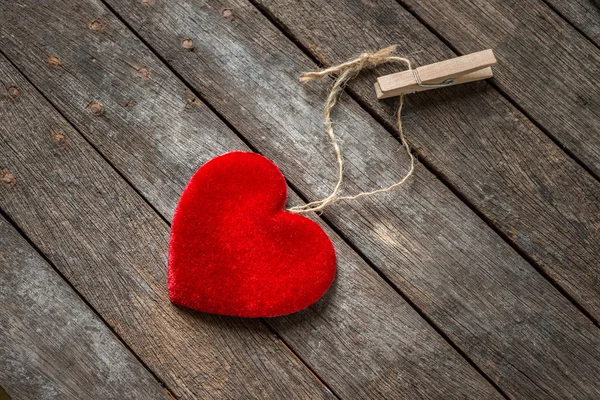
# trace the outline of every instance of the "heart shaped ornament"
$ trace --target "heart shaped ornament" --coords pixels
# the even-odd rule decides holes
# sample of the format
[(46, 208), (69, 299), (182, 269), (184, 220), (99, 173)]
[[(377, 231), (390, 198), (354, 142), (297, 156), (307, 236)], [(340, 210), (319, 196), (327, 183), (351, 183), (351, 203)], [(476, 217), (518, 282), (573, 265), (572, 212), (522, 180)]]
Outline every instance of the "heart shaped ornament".
[(199, 168), (188, 183), (176, 208), (172, 224), (168, 268), (168, 288), (171, 301), (175, 304), (203, 312), (242, 317), (272, 317), (296, 312), (316, 302), (329, 288), (335, 276), (336, 260), (334, 247), (326, 233), (313, 221), (302, 216), (284, 211), (287, 198), (287, 187), (284, 177), (275, 164), (259, 154), (236, 151), (214, 158)]

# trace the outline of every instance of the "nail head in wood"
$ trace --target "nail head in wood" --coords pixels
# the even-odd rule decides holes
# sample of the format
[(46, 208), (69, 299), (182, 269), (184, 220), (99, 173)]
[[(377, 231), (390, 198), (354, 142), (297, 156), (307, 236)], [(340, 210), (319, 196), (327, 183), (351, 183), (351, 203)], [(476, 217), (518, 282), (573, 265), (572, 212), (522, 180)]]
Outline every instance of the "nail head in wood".
[(187, 38), (182, 41), (182, 47), (187, 50), (192, 50), (194, 46), (193, 42), (191, 39)]
[(104, 108), (101, 104), (95, 103), (91, 103), (89, 107), (89, 111), (92, 115), (97, 116), (102, 116), (104, 113)]

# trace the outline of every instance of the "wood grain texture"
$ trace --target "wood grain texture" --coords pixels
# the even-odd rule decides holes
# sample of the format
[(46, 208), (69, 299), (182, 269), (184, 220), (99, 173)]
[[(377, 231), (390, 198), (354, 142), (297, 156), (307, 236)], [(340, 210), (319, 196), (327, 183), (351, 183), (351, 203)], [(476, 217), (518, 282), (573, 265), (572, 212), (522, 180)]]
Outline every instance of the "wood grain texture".
[(499, 61), (495, 69), (494, 82), (528, 114), (552, 136), (594, 172), (596, 176), (600, 176), (600, 86), (600, 49), (590, 42), (540, 0), (520, 0), (430, 1), (404, 0), (403, 2), (426, 23), (461, 53), (466, 53), (492, 47)]
[(166, 256), (170, 228), (140, 197), (91, 147), (9, 64), (5, 58), (0, 57), (0, 81), (4, 88), (18, 88), (17, 97), (3, 96), (0, 100), (0, 158), (3, 164), (0, 192), (0, 206), (136, 353), (170, 389), (174, 395), (186, 398), (278, 398), (327, 398), (329, 393), (260, 321), (228, 318), (200, 314), (177, 308), (169, 302), (166, 286)]
[(599, 47), (600, 45), (600, 2), (597, 0), (544, 0), (548, 3), (564, 18), (582, 32)]
[[(347, 205), (328, 215), (341, 226), (365, 249), (400, 287), (407, 292), (495, 379), (515, 392), (530, 396), (542, 396), (545, 390), (559, 389), (559, 396), (584, 397), (597, 390), (593, 377), (597, 368), (597, 333), (591, 325), (462, 205), (433, 177), (419, 168), (417, 178), (406, 191), (364, 202), (356, 210)], [(165, 4), (147, 11), (153, 18), (166, 23), (154, 25), (145, 20), (142, 25), (157, 32), (157, 37), (169, 41), (169, 51), (163, 51), (167, 58), (192, 80), (243, 133), (288, 171), (288, 177), (313, 198), (329, 190), (319, 179), (330, 180), (333, 165), (328, 158), (314, 159), (327, 144), (316, 132), (320, 132), (320, 107), (326, 88), (300, 88), (295, 80), (299, 71), (315, 67), (250, 7), (237, 3), (232, 20), (224, 16), (223, 5), (217, 4), (185, 6), (185, 12), (162, 12)], [(361, 185), (375, 185), (362, 171), (367, 167), (384, 182), (396, 179), (400, 172), (388, 168), (397, 163), (396, 142), (352, 102), (345, 102), (340, 112), (340, 131), (344, 132), (347, 145), (366, 159), (369, 164), (360, 164), (363, 159), (353, 155), (349, 173)], [(312, 341), (293, 343), (302, 357), (330, 383), (342, 378), (344, 369), (356, 372), (356, 364), (348, 366), (320, 350), (325, 344), (317, 339), (321, 333), (304, 321), (292, 323), (299, 314), (281, 320), (280, 332), (288, 342), (304, 333), (313, 333)], [(58, 74), (44, 64), (19, 54), (13, 44), (11, 54), (56, 103), (71, 101), (63, 87), (72, 87), (78, 80)], [(380, 339), (363, 341), (363, 359), (377, 361), (393, 347), (380, 340), (388, 335), (381, 335)], [(124, 125), (115, 125), (114, 130), (103, 129), (93, 136), (100, 146), (110, 147), (106, 132), (123, 133)], [(370, 325), (334, 320), (332, 326), (341, 325), (353, 329), (362, 326), (363, 337), (369, 338)], [(128, 177), (136, 172), (128, 163), (134, 160), (112, 158)], [(75, 109), (89, 121), (94, 121), (74, 105), (62, 108), (75, 121)], [(363, 303), (340, 303), (340, 309), (369, 308)], [(192, 37), (196, 51), (181, 49), (182, 41)], [(113, 102), (102, 120), (115, 121)], [(184, 31), (174, 36), (168, 27), (179, 27)], [(70, 63), (69, 74), (75, 74), (77, 63)], [(390, 316), (377, 311), (380, 319), (387, 321)], [(202, 32), (202, 41), (188, 32)], [(160, 44), (160, 40), (147, 34), (148, 39)], [(299, 152), (300, 144), (306, 146), (305, 155)], [(360, 389), (370, 381), (355, 383)], [(140, 191), (154, 190), (139, 184)], [(361, 336), (355, 332), (354, 337), (360, 344)], [(159, 145), (170, 145), (170, 141), (162, 140)], [(156, 151), (146, 156), (159, 158)], [(552, 349), (546, 353), (539, 353), (541, 348)], [(183, 63), (187, 56), (195, 63)], [(118, 85), (109, 79), (106, 85)], [(156, 139), (147, 139), (156, 147)], [(197, 148), (188, 142), (187, 148)], [(285, 130), (283, 138), (278, 130)]]
[[(405, 132), (409, 141), (418, 152), (438, 173), (512, 242), (532, 259), (598, 321), (600, 317), (600, 251), (600, 185), (499, 94), (486, 84), (471, 84), (407, 96), (404, 121)], [(393, 0), (372, 3), (340, 0), (323, 3), (312, 1), (303, 2), (301, 6), (291, 0), (259, 0), (309, 51), (328, 65), (354, 57), (358, 49), (376, 49), (399, 43), (398, 53), (414, 59), (416, 66), (429, 64), (453, 56), (448, 48), (431, 34)], [(349, 88), (378, 116), (394, 127), (397, 101), (376, 101), (372, 86), (376, 76), (385, 75), (404, 66), (384, 66), (350, 83)], [(508, 60), (499, 58), (500, 65)]]
[[(558, 397), (584, 398), (596, 395), (599, 389), (594, 375), (598, 369), (598, 330), (551, 286), (427, 171), (418, 165), (416, 176), (402, 190), (359, 202), (335, 205), (325, 216), (419, 307), (493, 379), (511, 394), (527, 397), (543, 397), (551, 393)], [(335, 163), (322, 129), (321, 109), (328, 88), (316, 85), (301, 86), (297, 81), (298, 73), (316, 68), (301, 52), (247, 3), (183, 1), (145, 6), (123, 1), (111, 1), (112, 6), (253, 145), (277, 163), (295, 187), (312, 200), (327, 194), (334, 179)], [(347, 157), (347, 191), (351, 193), (388, 185), (402, 176), (402, 165), (407, 165), (397, 142), (352, 101), (344, 100), (336, 112), (336, 127), (342, 138)], [(298, 351), (308, 363), (317, 349), (307, 355), (298, 347)], [(184, 41), (194, 42), (192, 51), (181, 48)]]
[[(186, 92), (185, 88), (117, 19), (95, 2), (56, 2), (52, 9), (53, 20), (44, 14), (45, 7), (5, 8), (6, 15), (21, 23), (11, 35), (14, 42), (3, 41), (2, 45), (40, 87), (85, 134), (150, 200), (163, 215), (170, 218), (184, 184), (201, 163), (222, 152), (234, 149), (247, 149), (241, 140), (214, 117), (204, 104)], [(455, 351), (382, 279), (333, 232), (328, 229), (338, 253), (338, 272), (336, 281), (324, 299), (309, 309), (290, 317), (267, 320), (316, 372), (341, 396), (355, 398), (499, 398), (499, 394)], [(133, 347), (149, 364), (162, 357), (161, 371), (184, 397), (200, 396), (200, 392), (184, 391), (181, 387), (200, 380), (223, 382), (223, 397), (236, 397), (229, 391), (228, 381), (238, 377), (238, 385), (257, 380), (235, 371), (239, 368), (248, 368), (248, 375), (261, 374), (243, 363), (245, 354), (257, 352), (261, 337), (250, 337), (247, 327), (260, 331), (253, 322), (231, 318), (221, 319), (177, 309), (185, 320), (230, 326), (227, 332), (211, 331), (218, 343), (210, 343), (215, 349), (206, 349), (207, 357), (197, 357), (185, 348), (179, 351), (171, 346)], [(120, 222), (110, 216), (123, 207), (135, 217), (134, 209), (148, 209), (126, 195), (130, 192), (119, 182), (115, 188), (100, 174), (95, 185), (102, 189), (98, 203), (84, 221), (100, 227), (76, 242), (90, 248), (83, 256), (92, 258), (104, 253), (106, 248), (94, 244), (96, 240), (105, 241), (106, 230), (127, 243), (117, 257), (125, 259), (118, 268), (125, 268), (130, 262), (143, 271), (156, 265), (147, 259), (157, 256), (161, 262), (160, 269), (149, 272), (157, 278), (147, 284), (162, 295), (155, 300), (155, 315), (169, 319), (171, 308), (164, 297), (164, 234), (162, 224), (156, 228), (158, 239), (148, 239), (143, 233), (150, 229), (136, 219), (132, 222)], [(55, 243), (65, 218), (52, 212), (22, 188), (20, 193), (7, 194), (2, 203), (51, 258), (79, 261), (82, 256), (75, 257), (63, 242)], [(287, 385), (298, 384), (297, 397), (317, 396), (300, 383), (269, 369), (273, 381), (282, 385), (277, 395), (270, 391), (248, 393), (240, 389), (240, 396), (288, 398)], [(183, 366), (196, 362), (218, 363), (221, 358), (212, 354), (222, 351), (228, 352), (226, 371), (186, 372), (172, 365), (173, 357), (181, 357)], [(52, 189), (53, 181), (44, 181), (45, 174), (38, 171), (43, 178), (34, 191), (59, 190), (57, 202), (74, 196), (67, 185)], [(99, 39), (86, 31), (86, 21), (103, 18), (105, 29)], [(13, 167), (17, 182), (33, 178), (26, 172), (32, 162), (29, 158)], [(43, 56), (14, 49), (22, 39), (34, 48), (47, 49)], [(88, 104), (93, 100), (103, 102), (104, 114), (98, 118), (88, 113)], [(176, 323), (174, 328), (185, 338), (195, 339), (197, 334), (192, 328), (182, 327)], [(136, 316), (124, 316), (117, 323), (138, 330)], [(137, 76), (128, 64), (143, 66), (151, 74), (149, 79)], [(60, 70), (47, 65), (45, 56), (49, 53), (62, 60)], [(149, 335), (163, 341), (162, 326), (147, 327)], [(76, 274), (68, 274), (70, 279), (93, 279), (79, 268)], [(89, 161), (82, 157), (70, 157), (69, 168)], [(8, 148), (20, 150), (22, 138), (12, 138)], [(39, 215), (30, 217), (25, 211), (26, 206), (40, 210)], [(264, 363), (269, 367), (275, 361), (263, 360), (257, 354), (254, 359), (257, 365)], [(46, 42), (46, 29), (56, 30), (51, 41)], [(99, 165), (85, 175), (91, 180), (98, 173)], [(118, 102), (123, 98), (136, 105), (124, 108)], [(67, 138), (68, 150), (82, 143)], [(239, 341), (248, 342), (249, 349), (236, 348)], [(97, 289), (91, 297), (103, 296), (108, 291)], [(34, 22), (41, 18), (49, 22), (43, 28)], [(86, 209), (76, 198), (73, 209)], [(233, 364), (234, 355), (241, 352), (241, 360)], [(59, 163), (60, 159), (48, 158), (47, 163)], [(269, 348), (277, 359), (277, 349)], [(68, 263), (61, 263), (63, 268), (71, 268)], [(39, 141), (47, 140), (44, 132)], [(152, 216), (144, 216), (154, 224)], [(145, 177), (160, 177), (153, 181)], [(10, 159), (18, 156), (10, 152)], [(90, 58), (98, 61), (88, 64)]]
[(152, 376), (118, 340), (112, 333), (52, 268), (4, 218), (0, 217), (0, 310), (0, 357), (2, 364), (0, 371), (0, 382), (14, 399), (96, 399), (100, 398), (169, 399), (167, 394)]

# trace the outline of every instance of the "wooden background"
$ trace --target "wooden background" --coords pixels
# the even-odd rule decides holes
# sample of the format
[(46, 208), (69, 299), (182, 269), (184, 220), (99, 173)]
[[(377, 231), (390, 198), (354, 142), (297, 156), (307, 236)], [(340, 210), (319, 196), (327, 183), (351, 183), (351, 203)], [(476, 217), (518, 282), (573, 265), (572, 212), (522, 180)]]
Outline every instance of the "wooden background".
[[(88, 398), (279, 398), (600, 399), (600, 7), (595, 0), (432, 0), (305, 0), (205, 0), (19, 0), (0, 2), (0, 318), (0, 384), (13, 399)], [(171, 216), (185, 184), (201, 163), (233, 149), (257, 151), (275, 161), (289, 181), (291, 205), (326, 197), (335, 181), (335, 158), (323, 130), (321, 109), (331, 81), (299, 84), (299, 73), (329, 66), (392, 43), (417, 66), (492, 47), (498, 59), (493, 80), (408, 95), (404, 115), (405, 132), (418, 160), (414, 176), (400, 189), (357, 201), (337, 203), (315, 219), (333, 239), (338, 257), (338, 272), (332, 289), (316, 304), (291, 316), (267, 319), (241, 319), (202, 314), (171, 305), (166, 289), (166, 264)], [(346, 160), (345, 195), (387, 186), (403, 176), (408, 165), (395, 125), (396, 100), (376, 101), (374, 79), (401, 67), (386, 65), (352, 80), (333, 115)]]

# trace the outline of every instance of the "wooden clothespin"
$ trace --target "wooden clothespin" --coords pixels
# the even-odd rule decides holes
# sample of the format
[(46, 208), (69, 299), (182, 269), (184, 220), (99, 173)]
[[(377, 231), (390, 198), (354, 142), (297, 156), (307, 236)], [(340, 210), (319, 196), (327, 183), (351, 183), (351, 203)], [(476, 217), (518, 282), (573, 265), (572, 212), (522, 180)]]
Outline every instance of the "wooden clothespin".
[(393, 97), (403, 94), (443, 87), (486, 79), (493, 76), (491, 66), (497, 63), (492, 49), (486, 50), (423, 66), (414, 69), (383, 76), (378, 78), (375, 87), (378, 99)]

